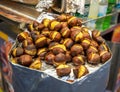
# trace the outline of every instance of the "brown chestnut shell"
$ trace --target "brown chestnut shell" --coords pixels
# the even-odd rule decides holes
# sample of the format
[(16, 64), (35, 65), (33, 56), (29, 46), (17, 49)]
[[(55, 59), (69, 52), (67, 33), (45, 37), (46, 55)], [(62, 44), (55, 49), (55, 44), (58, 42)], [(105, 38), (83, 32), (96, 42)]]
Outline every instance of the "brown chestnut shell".
[(62, 65), (60, 65), (56, 68), (56, 72), (59, 77), (66, 76), (68, 76), (69, 75), (71, 71), (71, 67), (70, 66), (61, 64)]

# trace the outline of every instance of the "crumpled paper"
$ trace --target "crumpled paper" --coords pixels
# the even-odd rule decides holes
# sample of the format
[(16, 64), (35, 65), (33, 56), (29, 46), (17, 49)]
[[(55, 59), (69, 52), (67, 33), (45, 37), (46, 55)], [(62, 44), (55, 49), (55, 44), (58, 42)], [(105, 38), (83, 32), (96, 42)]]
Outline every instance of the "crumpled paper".
[(36, 9), (38, 12), (42, 12), (50, 8), (53, 4), (53, 0), (40, 0), (38, 4), (36, 5)]
[(84, 10), (85, 0), (65, 0), (67, 1), (66, 6), (66, 13), (76, 13), (76, 11), (81, 14), (84, 14)]

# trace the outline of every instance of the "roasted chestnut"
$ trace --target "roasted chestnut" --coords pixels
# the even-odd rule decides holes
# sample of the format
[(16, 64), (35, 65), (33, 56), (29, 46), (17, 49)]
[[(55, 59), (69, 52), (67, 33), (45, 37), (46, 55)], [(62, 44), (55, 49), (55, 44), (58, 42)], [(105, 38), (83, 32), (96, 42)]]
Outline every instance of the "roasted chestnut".
[(40, 58), (40, 59), (44, 60), (45, 56), (47, 53), (47, 48), (41, 48), (39, 49), (38, 50), (37, 54)]
[(35, 56), (37, 52), (37, 50), (34, 44), (30, 44), (32, 45), (25, 46), (27, 47), (24, 49), (26, 54), (33, 56)]
[(105, 40), (100, 36), (96, 37), (95, 40), (99, 43), (105, 43)]
[(17, 63), (22, 65), (25, 66), (29, 66), (33, 61), (31, 56), (29, 55), (24, 54), (26, 55), (21, 55), (18, 60)]
[(53, 63), (55, 67), (56, 66), (59, 66), (61, 64), (65, 64), (66, 62), (66, 58), (65, 54), (61, 53), (60, 53), (56, 55)]
[(62, 44), (64, 44), (68, 50), (69, 49), (73, 46), (74, 43), (72, 39), (71, 38), (67, 38), (63, 40)]
[(34, 28), (32, 23), (28, 24), (27, 23), (27, 27), (28, 31), (31, 31), (29, 32), (34, 31)]
[(82, 26), (82, 19), (81, 18), (77, 18), (77, 26)]
[(49, 49), (53, 47), (55, 47), (53, 46), (60, 44), (57, 42), (51, 42), (48, 47)]
[(86, 38), (81, 41), (81, 45), (82, 45), (84, 49), (88, 49), (89, 45), (90, 47), (91, 40)]
[(15, 57), (17, 57), (23, 54), (24, 52), (23, 48), (19, 47), (15, 48), (14, 48), (12, 52), (12, 55)]
[(35, 28), (39, 26), (39, 23), (37, 21), (33, 21), (33, 28)]
[(81, 27), (81, 31), (84, 32), (90, 32), (88, 30), (90, 29), (86, 27)]
[(83, 33), (81, 31), (77, 30), (76, 31), (72, 31), (71, 36), (72, 40), (74, 40), (76, 42), (80, 42), (83, 38)]
[(111, 57), (111, 53), (107, 51), (100, 51), (101, 62), (104, 63), (110, 59)]
[(76, 30), (81, 31), (81, 27), (79, 26), (74, 26), (70, 29), (73, 33), (73, 31), (78, 31)]
[(83, 38), (86, 38), (91, 39), (90, 33), (89, 33), (87, 28), (86, 27), (82, 27), (82, 29), (81, 29), (83, 34)]
[(55, 55), (52, 53), (50, 52), (45, 55), (45, 60), (47, 64), (53, 65), (54, 59), (55, 59)]
[(61, 14), (61, 15), (57, 17), (57, 20), (61, 22), (67, 21), (67, 16), (65, 14)]
[(41, 34), (47, 36), (45, 37), (49, 37), (50, 32), (48, 28), (44, 28), (41, 33)]
[(86, 59), (84, 55), (80, 55), (73, 57), (72, 61), (74, 65), (78, 66), (79, 65), (84, 65), (86, 61)]
[(17, 37), (18, 41), (20, 42), (24, 41), (28, 36), (29, 38), (29, 36), (28, 32), (21, 32)]
[(47, 43), (47, 38), (45, 36), (41, 35), (37, 37), (35, 41), (35, 44), (37, 48), (39, 48), (44, 47)]
[(52, 39), (52, 40), (57, 42), (61, 40), (61, 34), (59, 32), (55, 31), (51, 31), (50, 34), (50, 39)]
[(87, 50), (87, 55), (90, 53), (95, 52), (93, 53), (98, 53), (98, 49), (97, 48), (93, 46), (89, 46), (89, 48)]
[(104, 43), (103, 43), (99, 45), (98, 50), (101, 51), (108, 51), (109, 50), (106, 44)]
[(56, 31), (60, 30), (62, 26), (60, 22), (56, 21), (51, 21), (50, 26), (49, 24), (50, 30), (55, 30)]
[(22, 47), (24, 48), (28, 46), (29, 45), (33, 44), (33, 39), (31, 37), (27, 37), (22, 43)]
[(17, 64), (18, 62), (19, 57), (18, 57), (13, 58), (12, 56), (11, 61), (12, 63)]
[(92, 36), (94, 40), (95, 38), (100, 36), (101, 35), (100, 31), (96, 30), (93, 30), (92, 32)]
[(70, 27), (77, 26), (77, 17), (72, 16), (69, 20), (68, 18), (68, 24)]
[(50, 21), (50, 19), (45, 18), (45, 20), (44, 18), (42, 22), (46, 28), (47, 26), (48, 28)]
[(37, 27), (36, 29), (37, 29), (40, 33), (45, 26), (43, 25), (45, 24), (40, 23)]
[(34, 31), (30, 32), (30, 33), (33, 40), (34, 42), (36, 39), (40, 34), (41, 33), (37, 31)]
[(47, 38), (47, 45), (51, 45), (49, 44), (52, 43), (52, 40), (49, 38)]
[(99, 44), (94, 40), (91, 40), (91, 41), (90, 45), (95, 47), (98, 48)]
[(77, 56), (79, 54), (84, 54), (83, 51), (83, 47), (79, 44), (75, 44), (71, 47), (71, 51), (70, 49), (71, 53), (72, 56)]
[(61, 22), (61, 24), (62, 28), (67, 27), (68, 27), (68, 23), (66, 22)]
[(100, 63), (100, 55), (97, 53), (92, 53), (94, 52), (88, 54), (88, 63), (95, 65), (99, 63)]
[(73, 72), (75, 76), (75, 78), (80, 78), (85, 75), (89, 73), (88, 69), (83, 65), (82, 65), (75, 67), (73, 70)]
[(68, 63), (72, 61), (72, 57), (70, 51), (66, 51), (66, 55), (65, 53), (66, 57), (66, 62), (68, 62)]
[(50, 49), (49, 47), (50, 52), (51, 50), (55, 55), (61, 53), (65, 53), (66, 51), (66, 47), (62, 44), (58, 44), (54, 46), (53, 45)]
[(65, 76), (69, 75), (71, 71), (71, 67), (67, 65), (63, 64), (59, 65), (56, 69), (56, 72), (59, 77)]
[(67, 38), (70, 36), (70, 32), (71, 32), (69, 28), (67, 27), (63, 27), (65, 28), (62, 28), (60, 32), (62, 35), (62, 37)]
[(41, 62), (40, 58), (36, 58), (38, 59), (35, 59), (29, 67), (29, 68), (34, 69), (40, 70), (42, 66), (42, 62)]

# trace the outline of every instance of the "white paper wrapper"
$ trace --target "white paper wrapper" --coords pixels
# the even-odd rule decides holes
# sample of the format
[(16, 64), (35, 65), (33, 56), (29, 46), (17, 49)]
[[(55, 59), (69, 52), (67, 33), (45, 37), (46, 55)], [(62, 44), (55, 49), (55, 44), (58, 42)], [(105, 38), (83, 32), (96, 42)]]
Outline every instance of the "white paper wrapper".
[(76, 13), (76, 11), (81, 14), (84, 14), (84, 10), (85, 0), (67, 0), (66, 7), (66, 13)]
[(38, 4), (36, 5), (36, 9), (38, 12), (42, 12), (45, 11), (50, 8), (53, 4), (53, 0), (40, 0)]

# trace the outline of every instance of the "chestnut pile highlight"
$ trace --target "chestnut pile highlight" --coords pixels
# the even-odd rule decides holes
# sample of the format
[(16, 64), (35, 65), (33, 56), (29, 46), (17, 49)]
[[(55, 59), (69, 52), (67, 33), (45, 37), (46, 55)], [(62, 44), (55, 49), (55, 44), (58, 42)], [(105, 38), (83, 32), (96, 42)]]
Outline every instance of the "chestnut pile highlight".
[[(71, 73), (72, 69), (75, 77), (76, 78), (80, 78), (85, 75), (89, 73), (89, 71), (85, 65), (88, 63), (93, 65), (102, 64), (109, 60), (111, 58), (111, 54), (108, 47), (105, 42), (100, 33), (98, 30), (95, 30), (91, 31), (86, 27), (82, 27), (82, 20), (79, 18), (69, 15), (62, 14), (52, 20), (48, 19), (44, 19), (41, 23), (39, 23), (35, 21), (32, 23), (27, 25), (27, 28), (28, 32), (24, 32), (20, 33), (17, 37), (18, 43), (23, 45), (22, 46), (20, 45), (12, 50), (11, 54), (14, 62), (15, 63), (34, 69), (40, 70), (42, 66), (42, 61), (52, 66), (56, 69), (56, 74), (60, 77), (64, 76), (68, 76)], [(68, 65), (71, 63), (72, 67)], [(91, 32), (92, 35), (90, 35), (90, 32)]]

